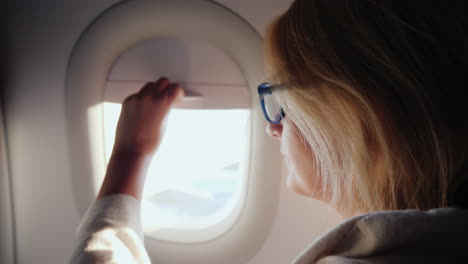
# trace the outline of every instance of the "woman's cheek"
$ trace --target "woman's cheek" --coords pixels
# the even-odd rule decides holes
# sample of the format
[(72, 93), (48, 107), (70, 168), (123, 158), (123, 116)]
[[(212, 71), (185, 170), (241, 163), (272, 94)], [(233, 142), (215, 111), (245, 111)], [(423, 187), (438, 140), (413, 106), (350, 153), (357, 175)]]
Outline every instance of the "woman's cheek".
[(292, 163), (285, 157), (286, 165), (287, 163), (287, 168), (288, 172), (286, 181), (288, 189), (298, 194), (303, 195), (309, 196), (311, 195), (307, 193), (306, 189), (308, 189), (304, 185), (304, 181), (301, 179)]
[(285, 160), (288, 168), (287, 185), (291, 190), (299, 194), (311, 197), (318, 199), (322, 199), (321, 194), (323, 193), (322, 189), (323, 187), (320, 178), (316, 174), (317, 172), (315, 168), (315, 161), (311, 152), (306, 150), (302, 145), (301, 147), (290, 149), (290, 156), (285, 156)]
[(289, 189), (299, 194), (320, 199), (323, 192), (322, 189), (322, 185), (320, 179), (316, 174), (314, 153), (312, 151), (309, 146), (305, 146), (298, 129), (291, 121), (287, 120), (283, 125), (283, 128), (281, 142), (281, 151), (283, 154), (288, 168), (287, 185)]

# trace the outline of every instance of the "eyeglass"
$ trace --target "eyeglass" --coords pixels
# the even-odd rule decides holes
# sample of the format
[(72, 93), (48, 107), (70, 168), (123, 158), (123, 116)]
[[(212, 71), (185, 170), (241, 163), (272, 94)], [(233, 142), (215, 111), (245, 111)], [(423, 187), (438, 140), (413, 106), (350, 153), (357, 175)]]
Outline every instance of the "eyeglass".
[(272, 85), (267, 82), (258, 85), (258, 91), (260, 102), (265, 119), (270, 123), (277, 124), (281, 122), (285, 115), (285, 113), (282, 108), (275, 99), (272, 95), (272, 89), (283, 87), (280, 85)]

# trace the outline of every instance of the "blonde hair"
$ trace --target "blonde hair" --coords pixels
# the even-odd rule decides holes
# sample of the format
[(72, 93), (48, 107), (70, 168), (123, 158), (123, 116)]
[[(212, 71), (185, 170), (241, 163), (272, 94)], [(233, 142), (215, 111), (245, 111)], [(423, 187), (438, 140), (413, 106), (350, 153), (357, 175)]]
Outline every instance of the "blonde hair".
[(314, 154), (318, 174), (326, 187), (324, 191), (333, 205), (342, 199), (355, 209), (365, 211), (410, 209), (426, 209), (454, 205), (452, 197), (460, 181), (466, 178), (466, 167), (468, 155), (468, 115), (467, 111), (468, 67), (468, 21), (463, 13), (463, 8), (455, 6), (455, 1), (425, 1), (417, 6), (413, 1), (341, 0), (296, 0), (286, 13), (273, 22), (268, 33), (266, 55), (272, 80), (285, 86), (273, 93)]

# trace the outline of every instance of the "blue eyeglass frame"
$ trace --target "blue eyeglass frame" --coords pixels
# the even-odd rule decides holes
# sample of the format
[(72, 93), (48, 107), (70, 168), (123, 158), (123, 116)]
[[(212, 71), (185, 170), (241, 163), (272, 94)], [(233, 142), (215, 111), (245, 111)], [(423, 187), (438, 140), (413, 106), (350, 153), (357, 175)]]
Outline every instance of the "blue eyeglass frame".
[(285, 115), (285, 113), (281, 107), (279, 108), (280, 114), (278, 120), (271, 120), (267, 113), (265, 106), (264, 95), (268, 94), (272, 94), (272, 90), (276, 88), (283, 87), (280, 85), (272, 85), (268, 82), (267, 82), (260, 84), (258, 87), (258, 93), (262, 110), (264, 116), (267, 121), (273, 124), (277, 124), (281, 122)]

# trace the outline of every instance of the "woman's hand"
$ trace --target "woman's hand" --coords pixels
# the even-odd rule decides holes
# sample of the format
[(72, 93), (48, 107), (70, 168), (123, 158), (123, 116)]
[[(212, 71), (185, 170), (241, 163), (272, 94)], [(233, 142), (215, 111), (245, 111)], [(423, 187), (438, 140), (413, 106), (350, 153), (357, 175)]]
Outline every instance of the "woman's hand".
[(105, 178), (98, 195), (98, 198), (108, 195), (115, 194), (126, 194), (141, 200), (143, 188), (145, 182), (147, 169), (153, 154), (157, 149), (161, 142), (164, 130), (164, 122), (172, 104), (184, 95), (183, 89), (177, 84), (171, 84), (167, 78), (162, 78), (154, 83), (149, 83), (144, 86), (139, 93), (130, 96), (124, 101), (117, 128), (113, 151), (110, 159)]
[(128, 97), (123, 103), (121, 112), (117, 127), (115, 143), (114, 144), (113, 153), (118, 153), (123, 152), (128, 153), (153, 154), (157, 149), (161, 142), (164, 133), (166, 117), (172, 104), (179, 99), (184, 96), (184, 92), (180, 85), (173, 83), (171, 84), (167, 78), (162, 78), (155, 82), (147, 83), (139, 92)]

